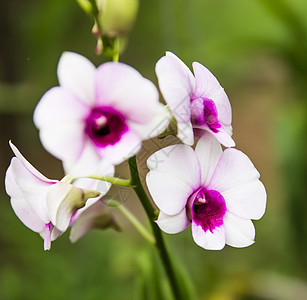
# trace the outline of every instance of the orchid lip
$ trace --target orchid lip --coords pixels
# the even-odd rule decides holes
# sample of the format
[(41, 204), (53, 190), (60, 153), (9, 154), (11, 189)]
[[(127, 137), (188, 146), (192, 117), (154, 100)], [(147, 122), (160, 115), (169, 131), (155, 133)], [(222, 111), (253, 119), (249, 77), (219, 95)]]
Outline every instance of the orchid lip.
[(94, 143), (98, 147), (105, 147), (109, 145), (114, 145), (120, 140), (122, 136), (128, 129), (125, 118), (121, 113), (117, 111), (110, 107), (105, 107), (96, 107), (92, 109), (86, 120), (86, 124), (85, 131), (88, 136)]
[(197, 98), (191, 100), (191, 116), (193, 127), (196, 128), (208, 127), (211, 131), (215, 133), (219, 132), (219, 128), (221, 128), (221, 125), (218, 120), (218, 112), (215, 104), (213, 100), (206, 98)]
[(212, 233), (216, 227), (220, 227), (223, 223), (223, 218), (227, 210), (224, 198), (218, 191), (212, 190), (208, 190), (203, 187), (201, 187), (193, 193), (189, 198), (188, 203), (188, 210), (187, 208), (189, 218), (197, 225), (201, 226), (205, 232), (209, 229)]

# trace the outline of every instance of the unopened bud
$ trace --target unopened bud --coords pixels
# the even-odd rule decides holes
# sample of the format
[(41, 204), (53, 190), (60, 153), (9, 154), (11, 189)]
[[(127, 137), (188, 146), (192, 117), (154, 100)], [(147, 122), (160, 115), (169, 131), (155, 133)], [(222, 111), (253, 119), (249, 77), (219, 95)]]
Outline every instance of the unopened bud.
[(136, 18), (137, 13), (139, 4), (139, 0), (96, 0), (97, 5), (99, 13), (98, 17), (98, 21), (103, 34), (110, 38), (121, 36), (125, 36), (129, 32), (133, 25)]

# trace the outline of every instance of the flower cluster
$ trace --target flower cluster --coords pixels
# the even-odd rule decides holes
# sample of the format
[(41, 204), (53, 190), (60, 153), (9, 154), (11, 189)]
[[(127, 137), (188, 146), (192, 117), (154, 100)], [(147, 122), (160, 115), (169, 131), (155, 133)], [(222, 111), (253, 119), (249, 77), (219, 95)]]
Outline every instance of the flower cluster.
[[(226, 93), (212, 73), (206, 68), (197, 62), (193, 63), (194, 76), (186, 65), (172, 53), (168, 52), (156, 63), (156, 71), (161, 91), (177, 122), (177, 135), (186, 145), (172, 145), (153, 154), (160, 163), (156, 165), (152, 164), (150, 157), (147, 163), (150, 170), (146, 179), (149, 190), (160, 212), (157, 222), (161, 229), (168, 233), (177, 233), (185, 229), (191, 223), (194, 242), (205, 249), (220, 250), (227, 244), (236, 247), (250, 246), (254, 242), (255, 232), (251, 219), (260, 219), (264, 214), (266, 203), (266, 192), (264, 186), (259, 180), (260, 175), (246, 155), (236, 149), (228, 148), (223, 152), (220, 144), (229, 147), (235, 146), (232, 136), (231, 118), (232, 119), (231, 107)], [(200, 138), (194, 151), (189, 145), (194, 145), (194, 138)]]
[[(114, 176), (114, 167), (138, 153), (141, 149), (143, 140), (150, 139), (168, 131), (168, 127), (176, 125), (176, 135), (184, 144), (172, 145), (153, 154), (158, 160), (158, 164), (153, 165), (151, 156), (146, 163), (150, 170), (146, 178), (148, 188), (154, 202), (160, 210), (157, 225), (166, 233), (177, 233), (192, 224), (192, 233), (195, 243), (206, 249), (221, 249), (227, 244), (236, 247), (246, 247), (254, 242), (255, 231), (251, 219), (260, 219), (265, 212), (266, 194), (263, 184), (259, 180), (259, 174), (247, 156), (238, 150), (231, 148), (222, 151), (221, 145), (228, 147), (236, 146), (232, 137), (232, 116), (230, 102), (224, 90), (210, 71), (197, 62), (193, 63), (194, 75), (182, 61), (172, 53), (168, 52), (156, 63), (156, 72), (161, 92), (167, 105), (160, 104), (158, 91), (154, 84), (129, 65), (118, 62), (105, 62), (97, 68), (86, 58), (76, 53), (66, 52), (60, 58), (57, 69), (59, 85), (48, 90), (39, 101), (33, 116), (43, 146), (53, 155), (62, 161), (66, 176), (61, 181), (48, 179), (36, 170), (20, 153), (14, 145), (10, 144), (15, 155), (6, 173), (6, 190), (11, 199), (11, 204), (18, 218), (28, 227), (43, 237), (45, 250), (50, 249), (51, 242), (71, 226), (71, 240), (75, 241), (93, 227), (118, 227), (100, 199), (109, 191), (110, 183), (98, 184), (96, 179)], [(194, 150), (192, 146), (199, 139)]]

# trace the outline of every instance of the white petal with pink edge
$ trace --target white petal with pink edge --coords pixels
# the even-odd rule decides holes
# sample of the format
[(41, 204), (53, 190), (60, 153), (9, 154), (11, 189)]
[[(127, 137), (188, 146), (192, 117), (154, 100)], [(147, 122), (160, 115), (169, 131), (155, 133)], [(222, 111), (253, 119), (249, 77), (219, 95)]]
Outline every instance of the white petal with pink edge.
[(146, 177), (146, 182), (150, 193), (155, 203), (160, 210), (164, 213), (168, 215), (175, 215), (182, 211), (186, 205), (189, 196), (193, 193), (193, 189), (183, 181), (167, 173), (154, 171), (150, 171)]
[[(26, 167), (18, 158), (14, 157), (11, 161), (11, 163), (7, 172), (7, 178), (6, 180), (9, 185), (8, 186), (9, 190), (12, 186), (18, 187), (19, 193), (23, 198), (31, 207), (37, 216), (46, 224), (50, 222), (50, 219), (47, 213), (46, 208), (45, 198), (48, 188), (53, 185), (56, 181), (51, 181), (47, 182), (40, 179), (31, 173)], [(10, 194), (14, 195), (14, 191), (7, 191), (11, 193)]]
[(200, 163), (201, 171), (201, 182), (203, 186), (207, 186), (212, 178), (213, 173), (220, 158), (222, 154), (222, 149), (220, 144), (213, 135), (208, 132), (205, 132), (196, 145), (195, 152), (197, 156)]
[(167, 215), (162, 212), (159, 213), (159, 216), (156, 222), (162, 231), (163, 231), (169, 234), (175, 234), (180, 232), (186, 229), (190, 224), (191, 223), (187, 216), (186, 212), (186, 208), (183, 209), (183, 210), (176, 215), (171, 216)]
[(195, 84), (193, 75), (189, 69), (177, 56), (170, 52), (166, 52), (166, 55), (159, 59), (159, 60), (156, 64), (156, 68), (155, 68), (161, 92), (166, 102), (169, 106), (173, 114), (178, 122), (185, 123), (190, 119), (190, 97), (193, 93)]
[(251, 220), (242, 219), (237, 217), (236, 217), (230, 213), (226, 213), (223, 220), (224, 222), (226, 237), (226, 244), (227, 244), (233, 247), (239, 247), (237, 248), (245, 247), (249, 246), (254, 243), (255, 233), (255, 229), (253, 224)]
[(195, 90), (193, 96), (194, 98), (201, 97), (213, 100), (216, 106), (218, 113), (218, 118), (220, 122), (226, 125), (230, 125), (232, 118), (231, 106), (227, 95), (224, 90), (219, 83), (215, 76), (205, 67), (197, 62), (193, 62), (193, 69), (195, 76)]
[(40, 219), (32, 208), (24, 198), (12, 197), (11, 198), (11, 205), (16, 215), (21, 221), (24, 225), (30, 229), (35, 232), (41, 232), (44, 228), (45, 227), (45, 223)]
[(12, 168), (9, 167), (6, 173), (5, 182), (5, 186), (7, 194), (11, 197), (11, 204), (14, 211), (17, 216), (24, 224), (26, 226), (35, 232), (40, 232), (44, 229), (45, 225), (44, 221), (40, 219), (29, 203), (24, 198), (22, 193), (15, 181), (14, 174), (12, 171)]
[(90, 111), (90, 106), (87, 105), (74, 96), (68, 89), (61, 87), (53, 87), (44, 94), (37, 105), (34, 112), (33, 117), (35, 125), (40, 129), (46, 126), (53, 126), (57, 124), (63, 125), (68, 122), (78, 122), (82, 121), (86, 118)]
[(246, 183), (240, 185), (233, 188), (228, 189), (221, 193), (225, 200), (228, 211), (236, 216), (246, 219), (255, 219), (257, 220), (261, 218), (265, 212), (267, 195), (263, 184), (258, 180), (253, 180), (253, 181)]
[(39, 179), (46, 182), (54, 182), (54, 181), (49, 179), (42, 174), (31, 165), (20, 152), (14, 144), (10, 141), (9, 140), (9, 144), (13, 152), (18, 160), (23, 164), (26, 169)]
[(220, 250), (224, 248), (225, 244), (225, 229), (223, 225), (219, 227), (217, 227), (211, 232), (210, 230), (204, 231), (202, 227), (194, 222), (192, 220), (192, 235), (194, 240), (196, 244), (205, 249), (210, 250)]
[(156, 152), (149, 157), (147, 161), (147, 165), (150, 170), (156, 171), (168, 174), (173, 177), (183, 182), (187, 185), (194, 189), (198, 188), (200, 184), (201, 176), (199, 162), (196, 155), (194, 151), (191, 147), (185, 145), (177, 144), (162, 149)]
[(135, 69), (123, 63), (107, 62), (98, 67), (95, 79), (96, 95), (96, 106), (107, 106), (119, 111), (129, 120), (134, 122), (143, 124), (154, 117), (154, 113), (159, 105), (159, 94), (154, 84), (149, 80), (145, 78)]
[(82, 152), (84, 145), (85, 136), (84, 132), (85, 124), (84, 120), (89, 113), (90, 108), (80, 101), (64, 88), (59, 87), (55, 87), (46, 92), (36, 107), (33, 116), (35, 125), (40, 131), (40, 138), (43, 145), (52, 155), (62, 160), (77, 160)]
[(242, 152), (238, 150), (231, 148), (227, 148), (223, 153), (218, 163), (208, 187), (210, 189), (219, 191), (221, 193), (230, 189), (249, 182), (259, 179), (260, 175), (249, 158)]
[(95, 94), (94, 81), (96, 69), (94, 65), (86, 58), (79, 54), (71, 52), (64, 52), (61, 56), (59, 61), (57, 70), (58, 78), (60, 85), (66, 88), (74, 94), (77, 98), (81, 100), (85, 103), (89, 105), (93, 105), (95, 98)]

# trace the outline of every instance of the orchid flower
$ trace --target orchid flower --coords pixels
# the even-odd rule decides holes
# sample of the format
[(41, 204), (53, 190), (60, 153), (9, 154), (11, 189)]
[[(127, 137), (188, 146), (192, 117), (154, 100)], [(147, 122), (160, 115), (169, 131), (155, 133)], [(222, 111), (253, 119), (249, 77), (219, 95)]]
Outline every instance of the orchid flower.
[(45, 93), (39, 102), (34, 112), (34, 123), (40, 131), (40, 138), (43, 145), (51, 154), (63, 161), (64, 168), (67, 174), (80, 165), (95, 166), (102, 158), (115, 165), (136, 154), (141, 149), (141, 141), (155, 136), (162, 132), (167, 127), (170, 120), (170, 112), (159, 101), (158, 91), (152, 82), (142, 77), (140, 73), (133, 68), (123, 63), (111, 62), (104, 63), (97, 68), (86, 58), (78, 54), (70, 52), (64, 52), (60, 58), (57, 70), (60, 86), (52, 88)]
[(84, 206), (89, 198), (95, 198), (99, 196), (100, 192), (92, 190), (83, 189), (62, 181), (48, 179), (33, 167), (22, 155), (11, 142), (10, 145), (15, 155), (12, 159), (10, 165), (7, 170), (5, 180), (6, 192), (11, 198), (11, 204), (14, 211), (17, 216), (29, 229), (40, 234), (44, 240), (44, 249), (49, 250), (51, 246), (51, 241), (55, 240), (60, 235), (67, 229), (70, 224), (72, 217), (76, 211)]
[(148, 188), (151, 195), (160, 212), (157, 222), (162, 231), (173, 234), (182, 231), (192, 223), (192, 235), (195, 243), (206, 249), (219, 250), (227, 244), (234, 247), (243, 247), (251, 245), (254, 241), (255, 230), (251, 219), (258, 219), (263, 216), (266, 205), (266, 191), (259, 179), (260, 175), (248, 157), (240, 151), (229, 147), (223, 152), (219, 143), (211, 134), (205, 133), (199, 141), (195, 150), (186, 145), (178, 145), (168, 146), (167, 152), (162, 149), (153, 154), (158, 162), (156, 166), (150, 156), (147, 163), (150, 170), (146, 178)]
[(218, 81), (209, 70), (198, 62), (193, 63), (194, 76), (188, 67), (174, 54), (166, 51), (166, 55), (161, 58), (156, 65), (156, 72), (161, 92), (173, 115), (177, 122), (177, 135), (180, 140), (188, 145), (194, 145), (194, 135), (198, 138), (202, 136), (204, 132), (208, 132), (215, 136), (220, 143), (227, 147), (232, 147), (236, 145), (231, 137), (232, 131), (231, 123), (232, 117), (230, 102), (224, 90), (220, 85)]

